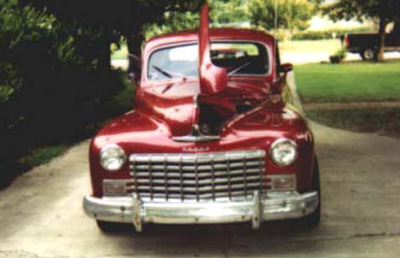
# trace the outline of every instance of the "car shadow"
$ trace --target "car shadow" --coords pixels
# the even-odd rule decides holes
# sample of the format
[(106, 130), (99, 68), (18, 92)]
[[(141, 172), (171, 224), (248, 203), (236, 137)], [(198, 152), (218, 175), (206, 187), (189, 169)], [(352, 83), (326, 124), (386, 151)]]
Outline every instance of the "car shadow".
[(303, 242), (305, 241), (313, 245), (312, 237), (318, 232), (318, 228), (311, 228), (301, 220), (290, 220), (262, 223), (260, 230), (253, 230), (250, 223), (219, 225), (162, 225), (148, 224), (144, 226), (142, 233), (135, 233), (133, 226), (126, 226), (123, 231), (111, 233), (103, 233), (111, 239), (123, 239), (123, 241), (116, 241), (115, 243), (128, 252), (135, 254), (163, 254), (178, 253), (181, 255), (187, 255), (194, 256), (206, 253), (208, 256), (219, 255), (222, 253), (237, 251), (246, 252), (250, 250), (255, 255), (270, 253), (279, 253), (283, 245), (290, 243)]

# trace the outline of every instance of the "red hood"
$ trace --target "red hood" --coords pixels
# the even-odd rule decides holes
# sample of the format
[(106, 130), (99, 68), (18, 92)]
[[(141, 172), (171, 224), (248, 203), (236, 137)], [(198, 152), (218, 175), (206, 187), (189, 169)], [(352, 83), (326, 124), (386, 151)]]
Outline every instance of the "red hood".
[(200, 22), (199, 37), (199, 64), (198, 68), (199, 70), (200, 90), (200, 94), (213, 94), (224, 91), (226, 89), (228, 80), (227, 70), (223, 68), (214, 65), (211, 60), (210, 32), (209, 25), (209, 7), (207, 1), (206, 1), (202, 10)]
[[(188, 135), (190, 132), (196, 118), (198, 105), (211, 105), (216, 108), (215, 112), (219, 112), (225, 123), (241, 111), (237, 109), (242, 105), (248, 105), (253, 108), (259, 105), (267, 99), (271, 91), (271, 84), (263, 80), (254, 78), (252, 79), (246, 78), (245, 80), (238, 79), (230, 80), (226, 89), (217, 93), (205, 96), (200, 96), (196, 104), (196, 98), (200, 91), (200, 84), (198, 80), (177, 80), (174, 82), (163, 83), (139, 89), (137, 99), (137, 108), (147, 114), (157, 118), (168, 126), (170, 131), (174, 137)], [(209, 114), (206, 109), (200, 115), (205, 117), (216, 114)]]

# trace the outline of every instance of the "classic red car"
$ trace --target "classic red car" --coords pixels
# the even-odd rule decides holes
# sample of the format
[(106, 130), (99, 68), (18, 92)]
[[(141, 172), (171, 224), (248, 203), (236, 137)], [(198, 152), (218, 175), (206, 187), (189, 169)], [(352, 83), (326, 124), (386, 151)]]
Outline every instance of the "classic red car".
[(90, 217), (95, 218), (101, 230), (111, 230), (120, 223), (132, 223), (139, 232), (145, 223), (175, 224), (206, 224), (248, 222), (256, 229), (265, 221), (288, 219), (300, 219), (316, 225), (320, 220), (319, 175), (312, 134), (305, 120), (291, 104), (289, 89), (286, 85), (286, 75), (293, 69), (290, 64), (281, 65), (277, 46), (273, 36), (256, 30), (234, 29), (209, 29), (208, 6), (204, 6), (199, 31), (184, 32), (155, 37), (144, 46), (141, 77), (136, 96), (136, 109), (118, 118), (101, 130), (90, 144), (90, 165), (93, 194), (84, 198), (84, 210)]

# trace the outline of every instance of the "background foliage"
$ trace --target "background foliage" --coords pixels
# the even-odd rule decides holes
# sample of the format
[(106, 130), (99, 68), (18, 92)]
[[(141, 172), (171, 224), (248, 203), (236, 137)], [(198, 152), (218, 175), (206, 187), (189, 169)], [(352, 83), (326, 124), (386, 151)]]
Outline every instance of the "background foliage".
[[(309, 26), (309, 21), (313, 16), (316, 7), (313, 2), (305, 0), (279, 0), (277, 1), (273, 0), (251, 0), (249, 3), (249, 13), (252, 24), (263, 27), (268, 30), (274, 29), (276, 24), (278, 29), (288, 29), (292, 31), (296, 29), (301, 30), (306, 30)], [(277, 10), (277, 18), (275, 8), (278, 7)]]
[[(374, 18), (379, 20), (379, 43), (377, 47), (375, 61), (382, 61), (384, 57), (384, 51), (385, 33), (386, 27), (390, 22), (395, 21), (396, 17), (398, 18), (398, 13), (400, 9), (400, 2), (397, 0), (339, 0), (333, 4), (326, 7), (322, 9), (323, 13), (329, 15), (331, 19), (336, 20), (346, 19), (347, 20), (354, 18), (360, 20), (364, 20), (367, 18)], [(398, 20), (395, 27), (395, 32), (400, 34), (400, 24)]]
[[(223, 26), (241, 26), (254, 27), (270, 31), (275, 29), (275, 19), (277, 14), (277, 29), (284, 29), (289, 31), (289, 38), (299, 31), (303, 31), (309, 27), (309, 21), (318, 9), (318, 5), (322, 0), (277, 0), (279, 1), (271, 0), (209, 0), (210, 6), (210, 16), (214, 27)], [(147, 39), (160, 34), (183, 30), (197, 29), (199, 17), (198, 11), (196, 8), (191, 11), (181, 12), (168, 12), (164, 13), (164, 19), (162, 24), (151, 24), (145, 27), (145, 34)], [(278, 13), (275, 12), (276, 3), (278, 3)]]
[(84, 137), (90, 133), (94, 124), (108, 116), (113, 115), (121, 111), (106, 105), (108, 99), (123, 87), (119, 74), (109, 69), (102, 59), (107, 59), (102, 56), (102, 48), (97, 46), (105, 41), (102, 31), (98, 28), (87, 26), (80, 26), (77, 22), (63, 23), (45, 8), (38, 8), (13, 0), (2, 0), (0, 4), (0, 152), (0, 185), (5, 183), (20, 169), (18, 160), (33, 148), (69, 141)]

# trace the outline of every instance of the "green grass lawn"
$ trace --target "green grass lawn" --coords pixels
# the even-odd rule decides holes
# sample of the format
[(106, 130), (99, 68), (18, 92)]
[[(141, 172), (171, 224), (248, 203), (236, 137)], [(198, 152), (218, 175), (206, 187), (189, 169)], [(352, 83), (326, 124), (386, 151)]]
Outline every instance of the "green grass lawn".
[(299, 89), (300, 95), (304, 103), (339, 102), (360, 102), (364, 101), (368, 102), (379, 101), (400, 101), (400, 61), (389, 61), (377, 64), (373, 63), (361, 62), (345, 63), (337, 65), (327, 64), (320, 64), (300, 65), (295, 67), (296, 82)]

